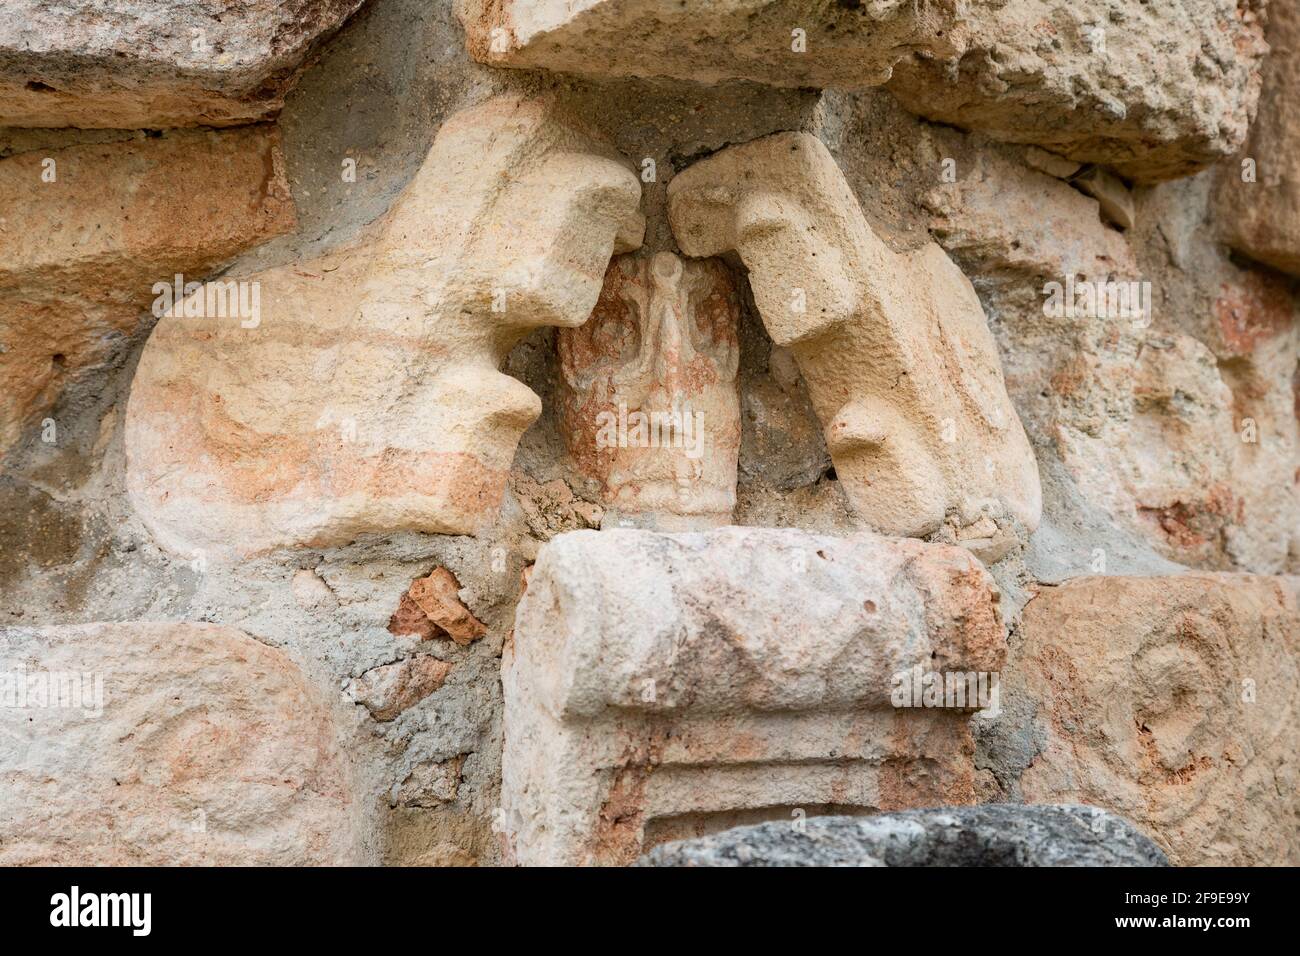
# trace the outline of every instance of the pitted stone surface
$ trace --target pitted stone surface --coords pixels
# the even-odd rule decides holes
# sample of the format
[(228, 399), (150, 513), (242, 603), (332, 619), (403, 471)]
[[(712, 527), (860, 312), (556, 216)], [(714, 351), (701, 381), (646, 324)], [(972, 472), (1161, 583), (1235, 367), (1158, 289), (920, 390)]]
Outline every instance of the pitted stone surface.
[(106, 4), (97, 0), (7, 0), (0, 10), (0, 126), (118, 128), (237, 125), (264, 119), (277, 113), (313, 47), (335, 31), (365, 0), (129, 0)]
[(42, 419), (71, 380), (112, 357), (148, 315), (160, 282), (171, 286), (177, 273), (199, 280), (242, 251), (292, 229), (295, 217), (285, 176), (279, 133), (271, 126), (216, 132), (177, 132), (110, 143), (24, 152), (0, 161), (0, 385), (0, 459), (27, 429), (41, 431)]
[(1266, 62), (1258, 113), (1245, 146), (1233, 161), (1224, 163), (1217, 171), (1217, 213), (1215, 222), (1222, 239), (1235, 249), (1256, 260), (1293, 275), (1300, 275), (1300, 176), (1295, 165), (1300, 150), (1300, 10), (1294, 2), (1272, 2), (1268, 8), (1269, 23), (1267, 34), (1270, 52)]
[(172, 621), (168, 623), (111, 623), (0, 631), (0, 860), (5, 865), (342, 865), (367, 863), (365, 812), (353, 789), (353, 767), (339, 737), (342, 725), (326, 698), (286, 655), (231, 627)]
[(719, 834), (670, 843), (654, 848), (637, 862), (637, 866), (688, 867), (884, 866), (888, 867), (939, 866), (981, 867), (1076, 866), (1168, 866), (1166, 856), (1148, 837), (1116, 815), (1090, 806), (1025, 806), (993, 805), (915, 810), (865, 817), (827, 817), (802, 821), (798, 830), (788, 822), (773, 822), (731, 829)]
[(471, 54), (486, 64), (609, 76), (668, 77), (695, 82), (751, 80), (778, 86), (860, 89), (884, 84), (911, 111), (927, 118), (975, 130), (1008, 142), (1035, 144), (1080, 161), (1108, 164), (1140, 182), (1170, 179), (1192, 173), (1232, 153), (1243, 141), (1260, 91), (1259, 65), (1265, 49), (1258, 4), (1207, 0), (1117, 6), (1104, 0), (873, 0), (861, 3), (828, 3), (817, 0), (591, 0), (459, 0)]
[(788, 132), (726, 149), (678, 174), (669, 185), (671, 222), (683, 251), (700, 257), (736, 251), (748, 268), (756, 305), (774, 342), (791, 349), (807, 384), (841, 482), (860, 517), (877, 532), (918, 536), (932, 534), (947, 522), (963, 529), (982, 520), (1032, 532), (1042, 512), (1037, 464), (1006, 389), (996, 346), (971, 283), (933, 242), (907, 255), (894, 254), (872, 231), (843, 175), (824, 145), (813, 136)]

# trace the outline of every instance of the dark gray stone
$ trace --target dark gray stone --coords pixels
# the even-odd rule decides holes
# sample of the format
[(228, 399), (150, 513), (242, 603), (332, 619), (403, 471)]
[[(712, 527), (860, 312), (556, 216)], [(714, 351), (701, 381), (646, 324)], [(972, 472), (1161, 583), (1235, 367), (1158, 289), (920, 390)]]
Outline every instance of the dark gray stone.
[(1168, 866), (1167, 858), (1157, 845), (1122, 818), (1096, 807), (995, 804), (893, 812), (867, 817), (836, 816), (807, 819), (797, 829), (793, 822), (781, 821), (738, 827), (713, 835), (663, 844), (644, 855), (636, 865), (643, 866)]

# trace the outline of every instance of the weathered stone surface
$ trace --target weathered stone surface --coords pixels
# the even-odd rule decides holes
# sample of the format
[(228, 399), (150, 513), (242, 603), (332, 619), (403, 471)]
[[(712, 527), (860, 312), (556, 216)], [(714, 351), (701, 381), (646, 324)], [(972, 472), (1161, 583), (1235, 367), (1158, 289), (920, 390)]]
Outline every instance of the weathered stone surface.
[(458, 756), (449, 760), (425, 762), (415, 767), (395, 790), (392, 800), (393, 805), (408, 807), (434, 807), (454, 801), (457, 795), (464, 757)]
[(1138, 282), (1140, 270), (1122, 234), (1102, 224), (1098, 202), (1056, 178), (1024, 167), (994, 151), (983, 151), (960, 163), (957, 182), (935, 186), (923, 199), (931, 213), (930, 232), (978, 284), (998, 331), (1007, 388), (1030, 432), (1049, 433), (1062, 427), (1088, 433), (1096, 431), (1104, 411), (1118, 402), (1112, 393), (1122, 389), (1137, 358), (1140, 330), (1136, 321), (1117, 319), (1106, 321), (1083, 312), (1047, 309), (1048, 282), (1062, 286), (1072, 277), (1090, 282)]
[(291, 545), (342, 543), (363, 534), (407, 530), (471, 534), (495, 518), (519, 437), (541, 411), (538, 396), (498, 369), (512, 345), (539, 325), (581, 325), (595, 305), (610, 256), (640, 243), (639, 180), (628, 168), (542, 101), (503, 95), (455, 115), (443, 125), (421, 169), (384, 219), (361, 242), (314, 260), (240, 278), (261, 288), (261, 322), (253, 329), (236, 320), (163, 318), (145, 347), (133, 384), (126, 425), (128, 485), (133, 503), (160, 543), (169, 550), (227, 556)]
[(0, 457), (17, 441), (25, 427), (40, 428), (40, 416), (51, 408), (66, 383), (83, 370), (105, 362), (136, 328), (157, 296), (155, 282), (172, 283), (177, 272), (198, 279), (242, 251), (292, 228), (294, 215), (275, 128), (260, 126), (218, 133), (189, 132), (103, 144), (22, 153), (0, 161), (0, 361)]
[[(954, 55), (958, 48), (943, 33), (952, 23), (957, 0), (939, 0), (920, 7), (889, 1), (867, 5), (828, 4), (814, 0), (689, 0), (669, 4), (651, 0), (458, 0), (458, 11), (465, 26), (470, 51), (478, 60), (497, 66), (549, 69), (587, 74), (648, 77), (665, 76), (707, 83), (744, 78), (780, 86), (875, 86), (887, 81), (894, 63), (915, 48), (937, 55)], [(805, 49), (797, 53), (795, 29), (805, 32)]]
[[(1298, 440), (1291, 383), (1296, 365), (1296, 307), (1284, 283), (1222, 263), (1203, 220), (1208, 178), (1143, 190), (1145, 217), (1133, 227), (1160, 250), (1137, 263), (1133, 244), (1100, 220), (1098, 203), (1056, 178), (1040, 174), (990, 150), (962, 156), (958, 181), (933, 188), (924, 200), (933, 213), (931, 230), (980, 290), (1001, 347), (1008, 389), (1034, 441), (1055, 453), (1088, 504), (1111, 516), (1109, 522), (1172, 560), (1209, 569), (1284, 572), (1300, 538), (1300, 503), (1295, 484)], [(1114, 291), (1125, 292), (1129, 304), (1146, 300), (1146, 310), (1114, 309)], [(1095, 291), (1098, 309), (1077, 295), (1072, 307), (1064, 289)], [(1089, 565), (1086, 550), (1074, 575)]]
[(971, 761), (970, 708), (894, 708), (896, 685), (913, 670), (994, 674), (1001, 666), (1005, 640), (996, 587), (978, 563), (962, 549), (864, 534), (836, 539), (793, 530), (727, 528), (709, 532), (666, 535), (634, 530), (581, 531), (559, 536), (542, 548), (517, 611), (513, 644), (502, 657), (505, 704), (502, 802), (508, 851), (521, 864), (627, 863), (654, 843), (747, 820), (789, 816), (795, 808), (896, 808), (977, 801), (983, 784)]
[[(7, 865), (258, 865), (360, 864), (367, 861), (362, 803), (354, 796), (350, 761), (339, 742), (333, 710), (286, 655), (226, 626), (192, 623), (105, 623), (0, 632), (0, 779), (0, 863)], [(61, 706), (35, 690), (53, 681), (65, 690)], [(102, 711), (75, 705), (91, 703), (98, 693)], [(16, 697), (20, 685), (27, 685), (27, 700)]]
[(748, 268), (755, 301), (774, 343), (791, 349), (805, 379), (839, 477), (860, 517), (877, 532), (925, 536), (947, 523), (963, 529), (987, 518), (999, 525), (1034, 530), (1041, 514), (1041, 494), (1037, 467), (1022, 426), (1007, 395), (996, 346), (971, 283), (936, 244), (928, 244), (910, 254), (894, 254), (874, 233), (825, 145), (810, 135), (789, 133), (725, 149), (676, 176), (669, 185), (670, 215), (677, 241), (686, 253), (705, 257), (736, 250)]
[(1024, 157), (1027, 164), (1040, 171), (1061, 179), (1068, 179), (1081, 169), (1082, 164), (1034, 146), (1025, 147)]
[(1296, 157), (1300, 152), (1300, 9), (1292, 2), (1272, 2), (1268, 8), (1268, 41), (1270, 52), (1265, 64), (1258, 112), (1245, 145), (1233, 162), (1224, 163), (1217, 173), (1217, 213), (1215, 221), (1220, 237), (1238, 252), (1293, 275), (1300, 275), (1300, 174), (1296, 169)]
[(1119, 178), (1102, 167), (1089, 167), (1071, 178), (1072, 185), (1098, 201), (1102, 216), (1109, 222), (1122, 229), (1132, 229), (1135, 223), (1135, 210), (1131, 193)]
[(611, 264), (594, 314), (583, 326), (559, 331), (558, 344), (564, 385), (561, 411), (566, 444), (580, 472), (600, 485), (606, 522), (642, 524), (662, 530), (687, 530), (729, 524), (734, 506), (741, 427), (737, 385), (739, 292), (729, 271), (720, 261), (684, 261), (665, 251), (650, 258), (620, 257)]
[(1025, 806), (992, 804), (980, 806), (913, 810), (866, 817), (829, 817), (802, 821), (800, 830), (785, 822), (771, 822), (731, 829), (719, 834), (665, 844), (650, 851), (637, 862), (637, 866), (708, 867), (773, 866), (1168, 866), (1164, 853), (1147, 837), (1118, 816), (1090, 806)]
[(428, 655), (418, 655), (411, 658), (371, 669), (349, 683), (347, 694), (353, 701), (365, 706), (376, 721), (390, 721), (441, 687), (452, 668), (451, 664)]
[(471, 53), (487, 64), (616, 76), (665, 77), (708, 83), (740, 78), (782, 86), (864, 88), (883, 84), (911, 110), (925, 117), (982, 131), (1005, 141), (1040, 145), (1076, 160), (1111, 165), (1127, 177), (1144, 181), (1173, 178), (1191, 173), (1232, 153), (1244, 139), (1259, 93), (1259, 63), (1265, 47), (1255, 5), (1228, 0), (1201, 0), (1120, 8), (1103, 0), (997, 0), (837, 3), (796, 0), (690, 0), (669, 4), (653, 0), (461, 0), (459, 7)]
[(1190, 573), (1171, 577), (1085, 577), (1040, 592), (1025, 608), (1019, 638), (1009, 657), (1002, 699), (1031, 701), (1037, 753), (1019, 780), (1024, 798), (1032, 802), (1086, 802), (1118, 813), (1152, 836), (1176, 865), (1273, 865), (1300, 861), (1300, 767), (1295, 750), (1300, 731), (1293, 695), (1300, 684), (1300, 578)]
[[(1062, 456), (1084, 495), (1139, 532), (1161, 553), (1180, 562), (1205, 567), (1231, 567), (1224, 555), (1226, 538), (1241, 521), (1239, 489), (1233, 479), (1234, 446), (1241, 444), (1232, 418), (1232, 393), (1221, 379), (1214, 357), (1204, 345), (1187, 335), (1147, 338), (1127, 379), (1117, 378), (1126, 407), (1115, 407), (1089, 431), (1062, 424), (1058, 434)], [(1080, 390), (1101, 388), (1081, 377)]]
[(93, 0), (7, 0), (0, 12), (0, 125), (39, 127), (123, 128), (239, 125), (277, 114), (310, 51), (361, 6), (364, 0), (251, 0), (233, 4), (219, 0), (125, 0), (108, 5)]
[(1231, 154), (1243, 142), (1260, 93), (1260, 62), (1265, 50), (1257, 4), (1225, 0), (1190, 0), (1178, 3), (1113, 4), (1102, 0), (986, 0), (967, 5), (971, 15), (963, 25), (959, 57), (933, 57), (921, 51), (898, 63), (887, 87), (907, 108), (929, 119), (977, 130), (1004, 141), (1035, 144), (1080, 161), (1108, 165), (1132, 181), (1149, 182), (1186, 176)]

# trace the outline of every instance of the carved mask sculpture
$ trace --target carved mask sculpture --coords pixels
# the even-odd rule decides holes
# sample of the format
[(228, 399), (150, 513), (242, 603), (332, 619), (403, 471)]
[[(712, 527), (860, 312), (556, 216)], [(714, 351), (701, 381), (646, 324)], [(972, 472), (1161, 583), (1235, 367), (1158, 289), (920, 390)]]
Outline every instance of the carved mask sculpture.
[(739, 397), (737, 388), (739, 299), (736, 285), (727, 267), (717, 260), (684, 261), (672, 253), (661, 252), (650, 258), (623, 255), (611, 262), (597, 306), (586, 324), (558, 332), (563, 381), (562, 415), (565, 438), (578, 470), (601, 485), (608, 521), (674, 530), (728, 524), (734, 507), (740, 434)]
[(641, 239), (640, 183), (624, 161), (569, 122), (549, 100), (501, 96), (456, 114), (443, 124), (424, 164), (388, 213), (361, 240), (311, 261), (274, 268), (248, 279), (261, 290), (262, 315), (258, 326), (164, 317), (146, 345), (134, 381), (126, 422), (128, 486), (135, 507), (161, 545), (185, 556), (196, 550), (223, 559), (285, 546), (332, 546), (360, 536), (404, 531), (473, 534), (495, 519), (519, 438), (541, 411), (540, 398), (499, 369), (512, 346), (539, 325), (579, 325), (591, 314), (610, 255), (636, 248)]
[(997, 545), (982, 529), (1018, 523), (1029, 533), (1039, 525), (1042, 492), (1034, 454), (1005, 389), (997, 348), (972, 284), (934, 242), (902, 255), (889, 249), (868, 224), (852, 190), (824, 144), (808, 134), (781, 133), (719, 151), (674, 177), (668, 188), (671, 225), (683, 251), (704, 257), (736, 251), (748, 270), (756, 306), (774, 343), (790, 348), (800, 368), (848, 499), (861, 519), (879, 533), (926, 537), (947, 523), (987, 553)]

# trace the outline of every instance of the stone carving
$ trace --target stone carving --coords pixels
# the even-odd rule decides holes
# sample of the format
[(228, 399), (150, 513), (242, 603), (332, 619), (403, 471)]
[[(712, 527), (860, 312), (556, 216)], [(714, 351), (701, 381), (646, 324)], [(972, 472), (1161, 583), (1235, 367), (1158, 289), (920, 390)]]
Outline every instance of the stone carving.
[(169, 132), (161, 136), (20, 153), (0, 162), (0, 356), (0, 458), (18, 440), (25, 425), (39, 430), (42, 414), (51, 409), (66, 384), (84, 370), (108, 361), (129, 339), (155, 299), (154, 282), (172, 283), (176, 272), (202, 277), (239, 253), (293, 227), (295, 219), (276, 130), (267, 126), (219, 132)]
[(230, 627), (190, 622), (131, 623), (0, 630), (0, 764), (5, 782), (0, 791), (0, 865), (152, 866), (167, 865), (360, 865), (368, 862), (366, 802), (357, 798), (355, 770), (340, 739), (342, 724), (330, 703), (286, 655)]
[(1150, 181), (1186, 176), (1231, 154), (1243, 141), (1259, 95), (1263, 32), (1256, 6), (1231, 0), (1184, 0), (1180, 3), (1146, 4), (1116, 14), (1108, 0), (882, 0), (830, 3), (819, 0), (581, 0), (458, 0), (471, 55), (490, 65), (623, 77), (668, 77), (700, 83), (745, 79), (782, 87), (866, 88), (884, 84), (912, 112), (1010, 142), (1036, 144), (1076, 160), (1107, 164), (1133, 180)]
[(277, 114), (312, 50), (361, 6), (365, 0), (243, 0), (239, 3), (195, 2), (191, 0), (118, 0), (111, 5), (95, 0), (6, 0), (0, 11), (0, 126), (110, 128), (239, 125)]
[(1002, 702), (1009, 713), (1024, 706), (1033, 717), (1028, 732), (1037, 750), (1018, 780), (1024, 798), (1032, 802), (1081, 802), (1104, 807), (1128, 818), (1160, 844), (1175, 865), (1272, 865), (1300, 862), (1300, 773), (1294, 757), (1300, 730), (1294, 698), (1300, 680), (1300, 578), (1198, 572), (1169, 577), (1084, 577), (1041, 591), (1025, 608), (1018, 642), (1008, 661)]
[(505, 709), (502, 801), (508, 855), (521, 864), (609, 864), (630, 862), (652, 844), (759, 819), (790, 819), (793, 811), (892, 809), (977, 802), (983, 783), (973, 764), (968, 709), (894, 709), (902, 675), (925, 672), (996, 674), (1004, 658), (1005, 636), (994, 582), (967, 551), (865, 534), (835, 539), (792, 530), (726, 528), (707, 532), (665, 535), (639, 530), (578, 531), (558, 536), (542, 548), (517, 611), (513, 642), (502, 658)]
[(1028, 532), (1038, 526), (1042, 495), (1034, 456), (1005, 388), (997, 351), (975, 291), (960, 270), (932, 243), (908, 254), (894, 254), (870, 229), (850, 188), (823, 143), (807, 134), (783, 133), (724, 150), (686, 169), (669, 183), (670, 219), (680, 246), (690, 256), (716, 256), (735, 249), (748, 268), (757, 307), (774, 342), (792, 349), (821, 422), (838, 475), (857, 513), (878, 532), (915, 536), (931, 534), (947, 522), (961, 528), (1018, 522)]
[(126, 427), (129, 489), (134, 506), (162, 545), (181, 554), (199, 548), (213, 555), (249, 553), (281, 546), (337, 544), (364, 534), (411, 530), (458, 534), (475, 532), (495, 517), (518, 440), (541, 410), (537, 395), (497, 369), (515, 343), (539, 325), (579, 325), (592, 312), (611, 253), (637, 247), (645, 223), (638, 210), (641, 184), (629, 168), (564, 119), (545, 101), (503, 96), (464, 111), (444, 123), (421, 169), (384, 219), (359, 243), (314, 261), (238, 278), (261, 288), (260, 320), (163, 318), (145, 347), (132, 388)]
[(598, 305), (587, 324), (559, 331), (558, 341), (564, 384), (561, 412), (566, 443), (579, 470), (602, 487), (606, 523), (645, 523), (666, 531), (728, 524), (735, 502), (740, 433), (737, 322), (740, 308), (737, 288), (728, 269), (719, 261), (684, 261), (663, 251), (652, 258), (621, 257), (611, 263)]

